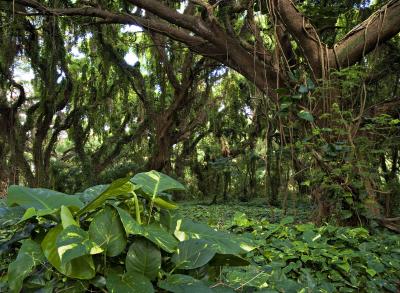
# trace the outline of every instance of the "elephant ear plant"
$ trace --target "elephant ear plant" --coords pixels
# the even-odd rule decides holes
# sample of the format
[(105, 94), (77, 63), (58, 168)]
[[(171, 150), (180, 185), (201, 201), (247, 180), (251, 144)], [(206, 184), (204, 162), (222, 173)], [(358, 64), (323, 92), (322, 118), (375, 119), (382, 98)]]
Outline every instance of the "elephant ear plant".
[(69, 195), (47, 189), (10, 186), (8, 190), (7, 205), (0, 208), (0, 213), (5, 221), (1, 221), (1, 229), (13, 229), (13, 233), (0, 243), (0, 253), (4, 256), (13, 257), (13, 261), (9, 263), (7, 273), (1, 277), (0, 288), (10, 292), (55, 292), (67, 290), (74, 292), (139, 292), (143, 293), (159, 291), (176, 292), (208, 292), (219, 291), (230, 292), (229, 288), (222, 287), (217, 281), (218, 273), (222, 265), (241, 266), (249, 264), (240, 255), (251, 249), (251, 245), (242, 239), (212, 229), (206, 225), (179, 218), (173, 210), (177, 208), (166, 192), (173, 190), (184, 190), (184, 186), (166, 175), (155, 171), (138, 174), (132, 178), (119, 179), (108, 185), (93, 186), (81, 193)]

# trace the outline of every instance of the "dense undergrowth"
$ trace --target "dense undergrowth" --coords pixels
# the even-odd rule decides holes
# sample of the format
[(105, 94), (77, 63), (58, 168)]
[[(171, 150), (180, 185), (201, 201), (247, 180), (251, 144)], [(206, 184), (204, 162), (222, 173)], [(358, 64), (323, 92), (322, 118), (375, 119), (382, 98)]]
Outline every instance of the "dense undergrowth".
[(398, 292), (400, 276), (400, 237), (396, 234), (376, 229), (371, 231), (361, 227), (339, 227), (327, 223), (319, 227), (310, 223), (310, 207), (306, 205), (296, 209), (291, 206), (285, 211), (275, 208), (270, 208), (261, 200), (248, 203), (234, 203), (222, 205), (204, 205), (192, 203), (181, 203), (179, 209), (170, 199), (169, 190), (184, 190), (182, 185), (166, 175), (152, 171), (116, 181), (111, 184), (95, 186), (73, 196), (46, 189), (37, 189), (15, 186), (9, 187), (7, 200), (2, 202), (0, 209), (0, 256), (0, 292), (7, 292), (169, 292), (347, 292)]
[(340, 227), (328, 224), (317, 227), (308, 221), (311, 214), (305, 209), (297, 210), (289, 209), (288, 213), (295, 215), (286, 217), (280, 209), (267, 209), (260, 207), (258, 202), (254, 204), (215, 205), (211, 206), (190, 204), (181, 206), (180, 213), (185, 216), (207, 223), (212, 226), (242, 235), (254, 240), (257, 248), (246, 255), (251, 262), (250, 266), (238, 268), (225, 268), (222, 272), (221, 280), (231, 287), (242, 290), (251, 290), (266, 292), (398, 292), (400, 276), (400, 238), (398, 234), (378, 229), (371, 232), (361, 227)]
[(162, 291), (179, 292), (190, 290), (207, 292), (211, 290), (209, 286), (224, 290), (226, 286), (216, 283), (216, 278), (221, 266), (238, 266), (249, 265), (248, 261), (240, 256), (253, 248), (249, 239), (214, 230), (207, 225), (180, 218), (170, 212), (177, 206), (167, 199), (171, 196), (164, 192), (171, 190), (185, 190), (180, 183), (161, 173), (152, 171), (145, 173), (140, 173), (131, 178), (119, 179), (110, 184), (91, 187), (79, 194), (69, 195), (46, 189), (17, 186), (9, 186), (6, 204), (0, 209), (2, 238), (0, 249), (2, 255), (0, 290), (10, 292), (87, 292), (149, 292)]

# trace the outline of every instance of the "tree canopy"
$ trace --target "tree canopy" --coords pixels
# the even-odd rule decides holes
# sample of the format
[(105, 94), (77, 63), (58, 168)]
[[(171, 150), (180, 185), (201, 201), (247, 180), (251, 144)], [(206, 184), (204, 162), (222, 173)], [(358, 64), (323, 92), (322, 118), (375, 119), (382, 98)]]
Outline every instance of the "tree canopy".
[[(117, 177), (133, 170), (156, 169), (189, 180), (196, 190), (205, 195), (223, 193), (224, 199), (232, 191), (242, 198), (256, 196), (262, 189), (271, 204), (280, 204), (277, 198), (293, 189), (316, 201), (316, 219), (323, 220), (339, 208), (354, 222), (363, 222), (359, 214), (381, 216), (391, 214), (393, 198), (398, 181), (398, 105), (400, 1), (336, 1), (206, 1), (202, 0), (182, 1), (131, 0), (127, 1), (54, 1), (16, 0), (0, 2), (1, 56), (1, 99), (0, 103), (2, 176), (4, 182), (26, 182), (32, 186), (49, 186), (76, 191), (86, 186)], [(70, 175), (75, 179), (65, 183), (59, 179)]]
[(0, 291), (26, 292), (210, 292), (398, 292), (400, 275), (400, 77), (400, 0), (96, 0), (0, 0)]

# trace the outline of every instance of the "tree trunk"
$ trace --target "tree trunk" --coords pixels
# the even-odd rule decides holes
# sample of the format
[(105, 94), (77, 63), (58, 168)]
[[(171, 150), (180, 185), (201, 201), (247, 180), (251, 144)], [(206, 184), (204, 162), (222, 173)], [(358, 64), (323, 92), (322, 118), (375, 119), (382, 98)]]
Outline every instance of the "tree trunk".
[(173, 138), (168, 134), (163, 135), (158, 130), (155, 134), (155, 142), (153, 146), (152, 154), (147, 165), (147, 170), (153, 170), (162, 171), (170, 159), (171, 150), (174, 143)]

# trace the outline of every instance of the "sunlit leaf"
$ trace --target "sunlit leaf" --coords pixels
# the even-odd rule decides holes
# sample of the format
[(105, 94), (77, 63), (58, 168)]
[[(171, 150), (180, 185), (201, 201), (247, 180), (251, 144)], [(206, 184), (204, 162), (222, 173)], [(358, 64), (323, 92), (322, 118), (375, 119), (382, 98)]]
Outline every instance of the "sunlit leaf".
[(59, 272), (69, 277), (79, 279), (92, 279), (95, 275), (95, 268), (92, 257), (87, 255), (76, 258), (71, 261), (66, 263), (65, 265), (61, 265), (61, 260), (58, 253), (58, 248), (56, 242), (59, 235), (63, 230), (62, 224), (50, 229), (44, 238), (41, 243), (42, 250), (45, 256), (52, 266), (56, 268)]
[(78, 216), (83, 214), (86, 212), (95, 210), (97, 208), (103, 204), (109, 198), (127, 194), (131, 192), (135, 189), (135, 187), (129, 180), (129, 178), (122, 178), (124, 179), (119, 179), (113, 182), (101, 193), (96, 197), (94, 198), (77, 213)]
[(126, 238), (126, 234), (124, 228), (116, 211), (110, 206), (106, 206), (106, 207), (97, 213), (93, 219), (89, 227), (89, 232), (90, 238), (100, 246), (101, 246), (108, 256), (116, 256), (120, 254), (125, 248), (127, 242)]
[(144, 226), (144, 233), (141, 235), (143, 236), (151, 241), (162, 249), (166, 251), (171, 253), (175, 251), (176, 248), (178, 243), (177, 239), (166, 230), (160, 226), (156, 224), (151, 224), (147, 226)]
[(22, 289), (22, 285), (24, 280), (32, 271), (35, 266), (45, 263), (45, 259), (41, 249), (40, 245), (32, 240), (28, 239), (23, 241), (22, 240), (22, 245), (18, 253), (16, 260), (9, 264), (8, 271), (9, 287), (12, 292), (18, 293)]
[(43, 209), (37, 210), (33, 207), (27, 209), (19, 222), (21, 222), (25, 221), (34, 217), (41, 217), (54, 214), (59, 210), (57, 209)]
[(68, 208), (62, 205), (60, 213), (61, 221), (62, 225), (64, 229), (71, 225), (78, 226), (79, 226), (78, 224), (73, 217), (72, 214)]
[(136, 174), (131, 180), (134, 183), (141, 186), (142, 190), (150, 195), (156, 195), (165, 191), (170, 190), (185, 190), (185, 188), (182, 184), (170, 177), (162, 173), (153, 170), (148, 172)]
[(144, 229), (128, 212), (122, 208), (116, 207), (116, 209), (119, 215), (121, 221), (125, 230), (126, 234), (139, 235), (143, 235), (144, 233)]
[(56, 239), (57, 251), (59, 255), (61, 262), (62, 266), (74, 259), (84, 255), (97, 254), (103, 252), (103, 249), (93, 241), (89, 239), (89, 234), (85, 231), (75, 225), (69, 225), (60, 232)]

